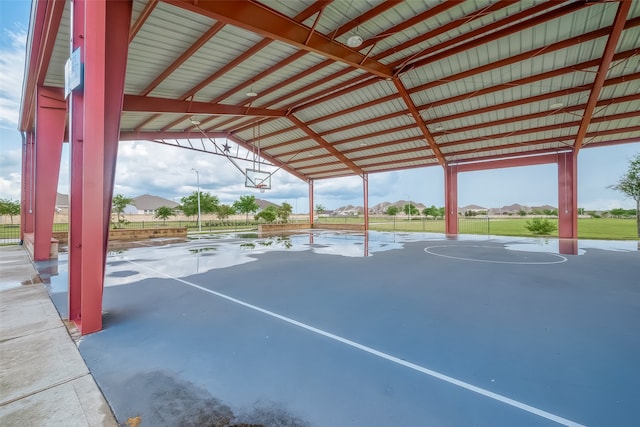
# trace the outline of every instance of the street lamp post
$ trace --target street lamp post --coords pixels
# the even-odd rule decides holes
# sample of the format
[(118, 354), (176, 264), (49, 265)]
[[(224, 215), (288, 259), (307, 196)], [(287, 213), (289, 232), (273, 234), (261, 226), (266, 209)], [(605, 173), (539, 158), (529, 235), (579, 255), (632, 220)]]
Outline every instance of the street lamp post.
[(197, 169), (193, 168), (190, 169), (196, 173), (197, 177), (197, 198), (198, 218), (198, 228), (200, 233), (202, 231), (201, 224), (201, 213), (200, 196), (199, 177), (199, 173)]

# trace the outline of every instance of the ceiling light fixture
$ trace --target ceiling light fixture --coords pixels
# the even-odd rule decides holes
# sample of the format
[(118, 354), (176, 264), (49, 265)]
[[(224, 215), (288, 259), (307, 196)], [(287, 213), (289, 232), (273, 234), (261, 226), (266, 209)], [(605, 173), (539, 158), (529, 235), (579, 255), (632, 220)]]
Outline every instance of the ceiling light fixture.
[(196, 125), (200, 125), (201, 122), (194, 117), (192, 117), (189, 119), (192, 124), (198, 126)]
[(354, 34), (347, 39), (347, 45), (352, 48), (356, 48), (361, 46), (363, 42), (363, 41), (362, 37), (356, 34)]
[(437, 126), (432, 130), (439, 132), (444, 130), (444, 127), (442, 126)]
[(560, 108), (564, 106), (564, 103), (558, 102), (559, 103), (555, 103), (550, 105), (550, 109), (556, 109)]
[(246, 95), (248, 97), (256, 97), (259, 95), (255, 92), (251, 91), (249, 92), (247, 92)]

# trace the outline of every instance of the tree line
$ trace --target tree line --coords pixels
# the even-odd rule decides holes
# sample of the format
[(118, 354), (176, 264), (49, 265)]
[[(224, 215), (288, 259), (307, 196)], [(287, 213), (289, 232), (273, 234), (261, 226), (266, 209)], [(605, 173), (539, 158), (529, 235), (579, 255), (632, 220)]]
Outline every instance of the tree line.
[[(206, 214), (215, 214), (218, 219), (222, 221), (228, 219), (228, 217), (237, 213), (245, 214), (245, 219), (248, 223), (250, 214), (255, 214), (255, 220), (263, 220), (270, 223), (278, 219), (283, 222), (287, 222), (292, 212), (292, 206), (288, 203), (284, 203), (280, 206), (269, 206), (256, 214), (260, 208), (254, 195), (242, 196), (230, 205), (220, 203), (218, 197), (207, 192), (199, 192), (195, 191), (191, 194), (181, 198), (181, 204), (174, 208), (163, 206), (156, 209), (154, 214), (155, 218), (163, 221), (163, 222), (181, 212), (188, 217)], [(126, 207), (132, 203), (133, 199), (119, 194), (113, 197), (113, 212), (116, 214), (117, 222), (121, 224), (125, 223), (124, 214)]]

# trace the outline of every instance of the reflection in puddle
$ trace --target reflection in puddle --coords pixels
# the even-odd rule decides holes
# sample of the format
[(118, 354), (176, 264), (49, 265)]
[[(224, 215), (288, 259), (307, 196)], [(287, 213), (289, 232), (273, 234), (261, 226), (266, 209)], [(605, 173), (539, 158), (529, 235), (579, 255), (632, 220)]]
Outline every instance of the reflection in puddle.
[(207, 252), (212, 251), (217, 251), (217, 248), (213, 247), (202, 247), (204, 248), (189, 249), (189, 252), (195, 254)]
[[(438, 233), (349, 232), (339, 231), (314, 230), (268, 235), (260, 235), (256, 233), (229, 233), (210, 235), (199, 235), (197, 239), (134, 242), (111, 247), (108, 253), (105, 286), (123, 285), (152, 277), (164, 278), (169, 277), (180, 278), (213, 270), (238, 266), (258, 260), (260, 255), (270, 252), (289, 252), (308, 251), (314, 254), (353, 257), (368, 257), (380, 252), (403, 249), (406, 244), (424, 242), (426, 247), (435, 242), (490, 242), (511, 251), (556, 254), (570, 254), (583, 255), (591, 249), (617, 251), (638, 251), (638, 241), (608, 241), (505, 237), (469, 235), (446, 236)], [(65, 292), (68, 285), (68, 254), (62, 252), (54, 266), (40, 265), (39, 270), (51, 292)], [(131, 262), (149, 268), (132, 268)]]

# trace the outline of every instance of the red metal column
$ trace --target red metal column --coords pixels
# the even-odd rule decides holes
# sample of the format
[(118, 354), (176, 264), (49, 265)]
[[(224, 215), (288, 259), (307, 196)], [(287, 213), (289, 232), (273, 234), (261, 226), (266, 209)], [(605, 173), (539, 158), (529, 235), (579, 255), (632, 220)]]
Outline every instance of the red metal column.
[(573, 151), (558, 154), (558, 218), (559, 230), (558, 234), (560, 238), (569, 238), (574, 239), (578, 237), (577, 230), (577, 153)]
[(457, 179), (458, 173), (457, 166), (452, 166), (448, 165), (444, 167), (445, 175), (445, 230), (446, 234), (458, 234), (458, 220)]
[[(81, 300), (82, 288), (81, 284), (82, 250), (82, 188), (83, 166), (83, 132), (84, 96), (81, 90), (76, 90), (69, 97), (69, 119), (70, 165), (69, 223), (69, 275), (68, 306), (69, 320), (80, 323), (81, 311)], [(80, 49), (81, 63), (84, 63), (84, 1), (74, 0), (71, 4), (71, 23), (72, 27), (71, 50)]]
[(314, 220), (314, 183), (312, 179), (309, 179), (308, 183), (309, 185), (309, 208), (310, 212), (309, 215), (309, 219), (310, 227), (313, 228)]
[(49, 260), (50, 254), (51, 240), (61, 156), (66, 122), (66, 103), (63, 98), (62, 91), (53, 90), (48, 88), (38, 87), (37, 92), (36, 127), (35, 144), (35, 163), (34, 224), (34, 260)]
[(34, 217), (33, 213), (34, 189), (34, 134), (30, 132), (23, 136), (22, 178), (21, 199), (21, 216), (20, 239), (24, 241), (24, 235), (28, 233), (33, 233), (34, 229)]
[(364, 214), (364, 230), (366, 233), (369, 229), (369, 212), (368, 201), (368, 174), (363, 174), (363, 200), (364, 208), (363, 206)]
[[(85, 60), (83, 144), (81, 207), (81, 243), (82, 253), (79, 266), (81, 281), (80, 314), (77, 323), (82, 334), (96, 332), (102, 328), (102, 300), (104, 273), (115, 169), (128, 46), (128, 37), (132, 6), (131, 1), (86, 0), (84, 4), (84, 24)], [(76, 15), (73, 19), (82, 19)]]

